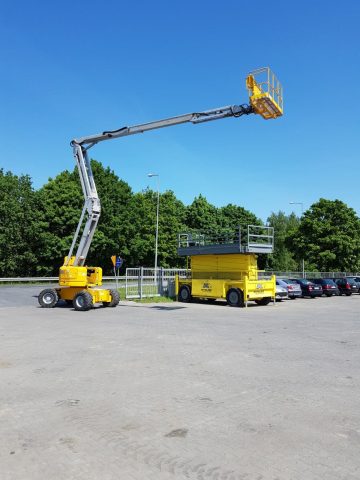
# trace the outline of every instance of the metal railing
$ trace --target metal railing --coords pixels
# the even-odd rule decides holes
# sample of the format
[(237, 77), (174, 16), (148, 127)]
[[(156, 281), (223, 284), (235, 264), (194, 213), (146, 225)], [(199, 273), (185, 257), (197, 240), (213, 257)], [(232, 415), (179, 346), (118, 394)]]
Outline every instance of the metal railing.
[[(275, 75), (270, 69), (269, 67), (265, 67), (257, 69), (249, 73), (254, 77), (257, 86), (258, 86), (262, 93), (269, 94), (273, 100), (277, 103), (281, 110), (283, 110), (283, 90), (282, 86), (279, 81)], [(252, 94), (251, 90), (249, 93)]]
[[(0, 283), (30, 283), (49, 282), (53, 282), (57, 283), (59, 279), (59, 277), (2, 277), (4, 278), (0, 278)], [(103, 281), (111, 282), (114, 281), (115, 283), (115, 277), (113, 276), (104, 276)], [(117, 278), (125, 280), (125, 276), (122, 276)]]
[[(175, 297), (175, 278), (177, 274), (181, 278), (188, 278), (191, 274), (191, 270), (187, 269), (166, 269), (161, 267), (156, 269), (152, 268), (139, 267), (126, 269), (126, 275), (117, 278), (119, 288), (123, 292), (120, 297), (128, 299), (155, 297), (162, 296)], [(58, 283), (58, 277), (4, 277), (0, 279), (0, 283), (6, 284), (17, 283)], [(305, 278), (338, 278), (348, 276), (360, 276), (360, 272), (317, 272), (305, 271)], [(258, 271), (258, 276), (263, 279), (270, 278), (272, 274), (282, 278), (303, 278), (303, 273), (299, 271)], [(103, 276), (104, 283), (115, 283), (116, 280), (114, 276)]]
[[(200, 252), (215, 253), (225, 253), (225, 249), (228, 253), (243, 252), (251, 252), (272, 253), (274, 245), (274, 227), (258, 225), (247, 225), (245, 226), (239, 226), (236, 230), (230, 229), (221, 229), (220, 231), (207, 233), (196, 231), (185, 232), (178, 234), (178, 248), (182, 254), (193, 254), (195, 250)], [(228, 249), (234, 245), (234, 252)]]
[(130, 299), (133, 298), (142, 298), (162, 296), (166, 296), (171, 297), (175, 296), (175, 279), (176, 275), (182, 278), (186, 278), (188, 271), (187, 269), (177, 269), (151, 268), (140, 267), (136, 268), (126, 268), (125, 285), (125, 297)]
[(283, 278), (338, 278), (350, 276), (360, 276), (360, 272), (341, 272), (337, 271), (330, 272), (308, 271), (303, 272), (299, 271), (292, 272), (290, 271), (265, 271), (269, 273), (276, 275), (278, 277)]

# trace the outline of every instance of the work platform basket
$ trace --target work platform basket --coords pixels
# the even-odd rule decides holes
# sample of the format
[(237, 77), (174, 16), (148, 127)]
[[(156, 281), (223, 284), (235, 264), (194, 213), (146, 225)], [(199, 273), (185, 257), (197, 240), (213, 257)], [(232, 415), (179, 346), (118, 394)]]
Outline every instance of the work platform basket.
[(246, 79), (246, 85), (248, 89), (250, 103), (254, 109), (255, 113), (259, 114), (265, 119), (276, 118), (283, 115), (283, 91), (282, 86), (274, 74), (269, 67), (263, 67), (249, 73), (248, 77)]

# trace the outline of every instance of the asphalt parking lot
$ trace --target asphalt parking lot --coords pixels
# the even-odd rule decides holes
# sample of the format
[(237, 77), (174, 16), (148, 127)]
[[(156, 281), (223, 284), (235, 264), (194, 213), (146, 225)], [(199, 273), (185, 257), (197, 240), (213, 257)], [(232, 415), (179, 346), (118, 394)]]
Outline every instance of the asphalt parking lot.
[(75, 312), (72, 308), (40, 309), (35, 297), (40, 287), (0, 287), (0, 480), (119, 480), (168, 479), (259, 480), (360, 480), (360, 296), (294, 300), (261, 307), (253, 306), (246, 309), (231, 308), (223, 304), (137, 304), (124, 301), (115, 309), (98, 308), (87, 312)]

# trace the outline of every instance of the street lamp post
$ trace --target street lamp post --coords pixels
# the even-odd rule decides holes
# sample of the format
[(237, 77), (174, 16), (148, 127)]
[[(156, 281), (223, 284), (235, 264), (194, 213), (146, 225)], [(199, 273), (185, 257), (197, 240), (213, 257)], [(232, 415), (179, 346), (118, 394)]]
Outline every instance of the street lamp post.
[(158, 253), (158, 242), (159, 212), (159, 174), (151, 173), (150, 173), (146, 176), (151, 177), (157, 177), (157, 200), (156, 221), (156, 225), (155, 246), (155, 262), (154, 278), (156, 282), (157, 274), (157, 267), (158, 259), (157, 261)]
[[(301, 211), (303, 217), (303, 202), (288, 202), (292, 205), (300, 205), (301, 207)], [(305, 276), (305, 272), (304, 257), (302, 260), (302, 273), (304, 279)]]

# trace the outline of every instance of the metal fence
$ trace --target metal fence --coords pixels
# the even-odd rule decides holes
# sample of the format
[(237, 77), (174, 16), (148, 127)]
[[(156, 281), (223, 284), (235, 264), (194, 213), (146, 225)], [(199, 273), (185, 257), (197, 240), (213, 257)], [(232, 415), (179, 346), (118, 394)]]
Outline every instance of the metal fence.
[[(2, 277), (4, 278), (0, 278), (0, 283), (41, 283), (39, 282), (48, 283), (56, 283), (59, 281), (59, 277)], [(102, 281), (109, 282), (115, 282), (116, 280), (114, 276), (104, 276)], [(119, 280), (123, 279), (125, 282), (125, 278), (126, 277), (122, 276), (117, 278)]]
[(187, 269), (177, 269), (151, 268), (140, 267), (136, 268), (126, 268), (125, 285), (125, 297), (130, 299), (133, 298), (141, 298), (161, 296), (175, 296), (175, 279), (176, 275), (183, 278), (187, 276), (189, 272)]
[(304, 273), (301, 271), (294, 272), (288, 271), (266, 271), (266, 274), (273, 274), (281, 278), (310, 278), (308, 279), (315, 278), (338, 278), (350, 276), (360, 276), (360, 272), (331, 272), (305, 271)]
[[(191, 276), (191, 270), (187, 269), (177, 269), (153, 268), (139, 267), (137, 268), (127, 268), (125, 276), (118, 277), (116, 282), (121, 291), (121, 298), (125, 298), (129, 299), (162, 296), (175, 297), (175, 277), (185, 278)], [(273, 274), (281, 278), (336, 278), (348, 276), (360, 276), (360, 272), (314, 272), (306, 271), (304, 276), (301, 271), (263, 271), (258, 273), (261, 278), (267, 277)], [(7, 277), (5, 278), (0, 278), (0, 283), (57, 283), (59, 277)], [(107, 283), (115, 282), (115, 276), (104, 276), (103, 281)]]

